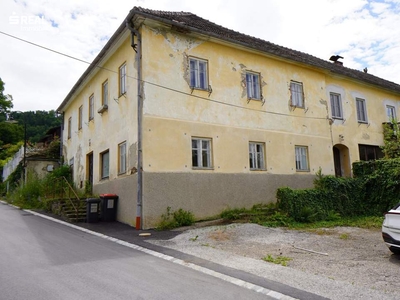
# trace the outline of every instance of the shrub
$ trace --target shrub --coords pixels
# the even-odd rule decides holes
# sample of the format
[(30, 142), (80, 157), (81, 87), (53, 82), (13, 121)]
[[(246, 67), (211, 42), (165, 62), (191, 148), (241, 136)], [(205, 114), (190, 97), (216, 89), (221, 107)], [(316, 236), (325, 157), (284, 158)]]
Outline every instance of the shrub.
[(171, 207), (167, 207), (166, 212), (166, 213), (161, 215), (161, 220), (156, 228), (156, 229), (161, 230), (167, 230), (175, 228), (182, 226), (188, 226), (192, 225), (195, 221), (195, 218), (192, 212), (188, 211), (186, 211), (180, 208), (180, 209), (176, 211), (171, 211)]

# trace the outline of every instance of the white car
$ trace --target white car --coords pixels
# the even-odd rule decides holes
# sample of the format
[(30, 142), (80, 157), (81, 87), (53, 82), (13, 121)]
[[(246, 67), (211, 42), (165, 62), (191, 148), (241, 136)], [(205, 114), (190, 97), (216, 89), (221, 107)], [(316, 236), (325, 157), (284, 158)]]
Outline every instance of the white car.
[(382, 236), (384, 241), (391, 251), (395, 254), (400, 254), (400, 203), (386, 213), (384, 219), (382, 227)]

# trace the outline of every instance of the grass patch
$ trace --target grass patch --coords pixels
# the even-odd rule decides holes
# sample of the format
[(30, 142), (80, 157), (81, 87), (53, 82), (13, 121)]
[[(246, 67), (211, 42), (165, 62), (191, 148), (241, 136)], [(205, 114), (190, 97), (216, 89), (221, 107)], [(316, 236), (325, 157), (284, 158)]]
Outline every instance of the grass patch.
[(261, 259), (265, 260), (264, 261), (272, 263), (277, 264), (284, 266), (287, 266), (287, 263), (293, 259), (288, 257), (282, 256), (277, 256), (275, 257), (269, 254)]
[(333, 212), (328, 212), (326, 220), (318, 221), (310, 221), (311, 217), (304, 218), (304, 222), (296, 221), (287, 214), (277, 208), (275, 204), (270, 204), (266, 205), (260, 204), (248, 209), (243, 208), (239, 209), (226, 210), (220, 215), (224, 220), (232, 222), (242, 222), (253, 223), (268, 227), (286, 227), (291, 229), (306, 230), (310, 230), (315, 229), (317, 234), (329, 234), (329, 232), (318, 232), (317, 229), (326, 228), (331, 228), (339, 226), (354, 227), (369, 229), (380, 229), (383, 221), (383, 216), (364, 216), (342, 217), (338, 214)]
[(344, 233), (340, 235), (339, 238), (340, 239), (344, 240), (348, 240), (350, 238), (349, 234), (345, 233)]
[(195, 221), (195, 218), (192, 212), (183, 210), (181, 208), (176, 211), (171, 211), (171, 207), (167, 207), (166, 212), (166, 213), (161, 215), (161, 220), (156, 228), (158, 230), (167, 230), (183, 226), (188, 226), (192, 225)]

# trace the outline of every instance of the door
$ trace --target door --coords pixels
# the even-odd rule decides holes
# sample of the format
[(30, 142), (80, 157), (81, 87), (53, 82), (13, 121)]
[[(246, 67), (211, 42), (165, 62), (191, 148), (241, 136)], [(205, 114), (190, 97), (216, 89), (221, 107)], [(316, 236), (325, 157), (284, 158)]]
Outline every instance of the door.
[(90, 189), (90, 192), (94, 191), (93, 190), (93, 153), (91, 153), (87, 155), (87, 177)]
[(341, 164), (340, 150), (338, 148), (334, 147), (333, 148), (333, 155), (334, 159), (335, 175), (337, 177), (342, 177)]

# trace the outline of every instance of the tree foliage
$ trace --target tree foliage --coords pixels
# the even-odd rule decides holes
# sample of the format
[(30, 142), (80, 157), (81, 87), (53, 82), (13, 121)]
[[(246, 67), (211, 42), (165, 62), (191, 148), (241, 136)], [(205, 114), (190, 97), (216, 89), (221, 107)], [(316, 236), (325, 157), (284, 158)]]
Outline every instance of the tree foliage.
[(381, 147), (385, 155), (385, 158), (389, 159), (398, 158), (400, 157), (400, 138), (399, 125), (396, 120), (393, 120), (389, 123), (387, 123), (383, 125), (384, 144), (385, 145)]
[(13, 107), (12, 98), (12, 96), (7, 94), (4, 94), (4, 87), (5, 83), (3, 82), (1, 78), (0, 79), (0, 114), (3, 119), (5, 118), (6, 113), (10, 111)]

